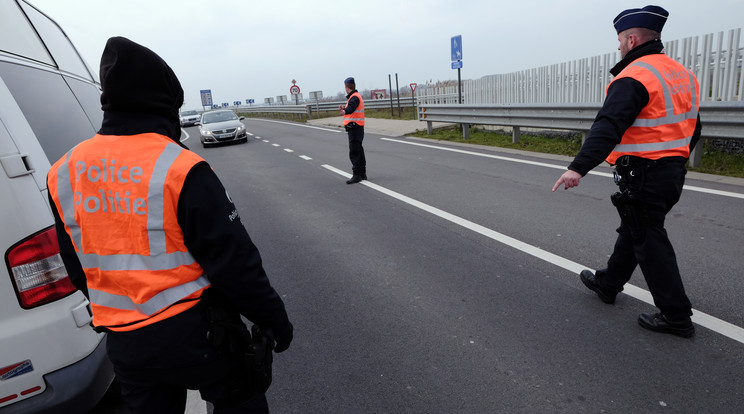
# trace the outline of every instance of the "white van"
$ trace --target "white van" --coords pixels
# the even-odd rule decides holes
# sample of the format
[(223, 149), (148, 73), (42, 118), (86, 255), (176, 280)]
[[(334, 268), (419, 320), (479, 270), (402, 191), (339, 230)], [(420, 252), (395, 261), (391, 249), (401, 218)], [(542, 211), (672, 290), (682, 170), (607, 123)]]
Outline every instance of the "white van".
[(114, 374), (105, 352), (105, 335), (96, 333), (90, 328), (91, 315), (89, 303), (72, 285), (59, 255), (53, 217), (49, 207), (46, 178), (50, 165), (76, 144), (94, 135), (101, 124), (100, 85), (67, 37), (56, 23), (24, 0), (0, 0), (0, 250), (4, 253), (5, 265), (0, 267), (0, 414), (45, 412), (76, 413), (89, 411), (99, 401), (111, 384)]

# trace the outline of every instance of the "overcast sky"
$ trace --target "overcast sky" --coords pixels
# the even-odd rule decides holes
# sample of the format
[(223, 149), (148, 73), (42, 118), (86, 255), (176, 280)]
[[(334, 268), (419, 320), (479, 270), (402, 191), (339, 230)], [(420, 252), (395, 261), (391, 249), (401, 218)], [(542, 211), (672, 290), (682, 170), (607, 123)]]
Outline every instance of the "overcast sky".
[[(105, 41), (112, 36), (124, 36), (153, 50), (166, 60), (179, 77), (185, 92), (185, 108), (196, 109), (201, 107), (199, 90), (210, 89), (215, 103), (252, 100), (262, 104), (265, 98), (288, 95), (294, 78), (306, 99), (311, 91), (322, 91), (324, 97), (334, 97), (343, 90), (343, 78), (355, 76), (359, 90), (387, 88), (389, 74), (395, 89), (395, 73), (401, 86), (457, 79), (457, 71), (450, 68), (450, 38), (461, 34), (463, 57), (462, 79), (476, 79), (486, 75), (508, 73), (617, 51), (617, 37), (612, 24), (614, 17), (624, 9), (642, 7), (647, 3), (598, 0), (381, 0), (359, 1), (311, 0), (29, 0), (60, 24), (96, 73)], [(671, 14), (663, 32), (663, 40), (673, 40), (744, 27), (744, 0), (666, 0), (652, 3), (666, 8)]]

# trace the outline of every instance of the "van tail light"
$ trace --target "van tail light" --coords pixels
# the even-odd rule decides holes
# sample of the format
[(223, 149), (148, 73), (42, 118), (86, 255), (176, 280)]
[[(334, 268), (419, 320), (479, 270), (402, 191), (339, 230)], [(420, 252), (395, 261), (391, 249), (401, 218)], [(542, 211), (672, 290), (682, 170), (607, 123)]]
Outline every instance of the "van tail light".
[(8, 252), (7, 259), (14, 280), (16, 291), (22, 307), (28, 309), (49, 303), (72, 294), (76, 289), (71, 282), (60, 255), (55, 227), (53, 226), (33, 236), (11, 248)]

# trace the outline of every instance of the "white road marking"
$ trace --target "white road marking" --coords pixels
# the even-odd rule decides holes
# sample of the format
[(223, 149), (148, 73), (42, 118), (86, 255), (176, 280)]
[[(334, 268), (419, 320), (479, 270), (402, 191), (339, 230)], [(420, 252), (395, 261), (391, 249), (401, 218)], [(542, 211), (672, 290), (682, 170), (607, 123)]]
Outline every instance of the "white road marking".
[(312, 160), (312, 158), (308, 156), (304, 155), (302, 155), (298, 157), (301, 158), (305, 160)]
[[(585, 266), (508, 236), (419, 201), (365, 180), (360, 183), (372, 189), (446, 220), (501, 243), (516, 249), (576, 274), (585, 269), (595, 270)], [(692, 321), (698, 324), (744, 344), (744, 329), (697, 310), (693, 309)], [(649, 292), (630, 284), (626, 284), (623, 293), (649, 304), (653, 305), (653, 300)], [(351, 174), (326, 164), (322, 167), (350, 179)]]
[[(345, 131), (313, 126), (295, 123), (289, 122), (278, 121), (265, 119), (256, 118), (252, 118), (252, 120), (260, 121), (277, 123), (282, 124), (307, 128), (322, 130), (324, 131), (340, 133)], [(341, 125), (339, 125), (340, 129)]]
[[(524, 160), (513, 158), (465, 150), (450, 148), (427, 144), (413, 142), (389, 138), (381, 138), (382, 140), (410, 145), (423, 147), (453, 152), (465, 154), (514, 162), (556, 169), (565, 170), (567, 166), (534, 161)], [(734, 198), (744, 199), (744, 194), (732, 192), (710, 189), (695, 186), (683, 185), (685, 190), (700, 192)], [(591, 171), (588, 174), (612, 178), (613, 174), (601, 172)]]
[(288, 148), (286, 148), (283, 150), (289, 153), (293, 153), (294, 151)]

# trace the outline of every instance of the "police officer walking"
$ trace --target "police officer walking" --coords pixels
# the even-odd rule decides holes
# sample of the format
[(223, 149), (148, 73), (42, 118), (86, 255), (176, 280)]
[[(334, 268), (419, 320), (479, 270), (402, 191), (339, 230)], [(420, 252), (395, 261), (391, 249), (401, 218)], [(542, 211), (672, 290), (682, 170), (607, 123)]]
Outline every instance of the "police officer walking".
[(640, 266), (659, 312), (640, 314), (638, 321), (641, 326), (652, 331), (668, 333), (683, 337), (691, 337), (695, 333), (690, 302), (685, 292), (673, 248), (664, 227), (665, 216), (679, 200), (684, 182), (688, 156), (700, 137), (701, 127), (699, 116), (699, 85), (694, 75), (680, 64), (664, 54), (660, 34), (669, 14), (661, 7), (649, 5), (643, 8), (625, 10), (614, 19), (622, 60), (610, 71), (615, 77), (607, 87), (607, 96), (579, 153), (553, 187), (553, 192), (563, 184), (565, 189), (578, 186), (581, 178), (604, 160), (616, 167), (616, 179), (619, 189), (611, 198), (621, 217), (616, 244), (605, 269), (581, 271), (580, 277), (585, 286), (596, 293), (603, 302), (612, 304), (623, 287), (630, 279), (636, 266)]
[(355, 81), (353, 77), (345, 78), (344, 84), (347, 95), (347, 105), (339, 105), (339, 111), (344, 117), (343, 124), (348, 134), (349, 146), (349, 155), (352, 166), (352, 177), (345, 183), (350, 184), (356, 183), (367, 179), (366, 172), (366, 161), (364, 149), (362, 143), (364, 136), (365, 115), (364, 110), (364, 102), (361, 95), (356, 89)]
[[(124, 37), (109, 38), (101, 59), (100, 72), (104, 118), (99, 133), (75, 147), (52, 166), (48, 176), (49, 199), (55, 217), (61, 255), (72, 282), (90, 299), (95, 331), (107, 333), (107, 354), (113, 363), (122, 394), (132, 413), (184, 413), (187, 389), (199, 390), (203, 399), (213, 403), (215, 413), (268, 413), (265, 392), (270, 382), (271, 349), (278, 353), (288, 349), (294, 333), (282, 300), (271, 285), (263, 269), (260, 255), (242, 224), (236, 208), (209, 164), (180, 143), (179, 109), (183, 103), (183, 90), (174, 72), (156, 53)], [(253, 339), (240, 318), (240, 314), (254, 323)]]

